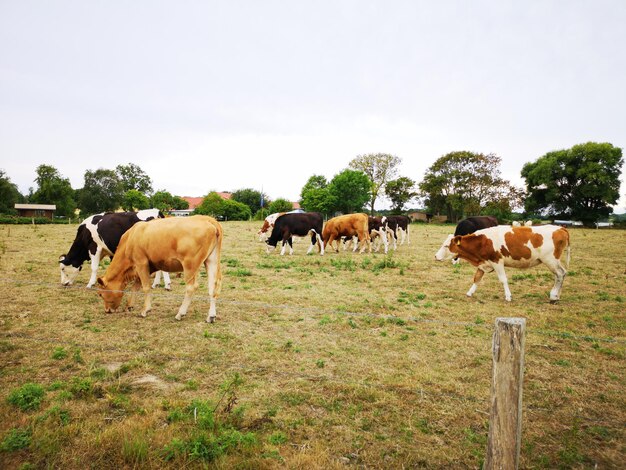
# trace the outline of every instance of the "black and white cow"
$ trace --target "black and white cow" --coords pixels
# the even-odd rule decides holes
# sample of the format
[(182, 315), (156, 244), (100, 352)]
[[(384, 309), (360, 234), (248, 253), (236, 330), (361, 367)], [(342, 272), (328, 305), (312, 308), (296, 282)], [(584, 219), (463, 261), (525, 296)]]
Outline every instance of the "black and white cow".
[(441, 247), (435, 255), (436, 260), (440, 261), (452, 258), (455, 265), (458, 261), (458, 257), (454, 256), (449, 249), (450, 241), (456, 236), (461, 236), (468, 235), (480, 230), (498, 225), (498, 220), (492, 216), (472, 216), (460, 221), (456, 226), (454, 234), (450, 234), (443, 243)]
[(402, 245), (406, 242), (410, 245), (410, 219), (408, 216), (400, 215), (393, 215), (387, 217), (387, 229), (388, 233), (392, 236), (393, 240), (393, 249), (396, 250), (397, 246), (398, 237), (400, 234), (400, 245)]
[[(384, 247), (384, 253), (386, 254), (388, 250), (387, 229), (388, 225), (386, 216), (378, 217), (372, 216), (368, 216), (368, 228), (370, 237), (373, 242), (379, 238), (380, 238)], [(376, 244), (378, 245), (373, 249), (377, 252), (380, 248), (380, 244)], [(356, 244), (354, 250), (356, 252)]]
[(292, 236), (304, 236), (311, 235), (311, 244), (306, 254), (310, 254), (317, 242), (319, 248), (320, 254), (324, 255), (324, 244), (321, 238), (323, 225), (323, 218), (321, 214), (316, 212), (307, 212), (305, 213), (287, 213), (277, 218), (270, 236), (266, 241), (267, 245), (267, 253), (276, 248), (278, 242), (282, 241), (281, 255), (284, 255), (287, 243), (289, 244), (290, 256), (293, 252)]
[[(75, 239), (66, 255), (62, 255), (59, 259), (62, 285), (67, 286), (73, 283), (81, 269), (84, 262), (91, 259), (91, 277), (86, 287), (91, 288), (96, 282), (99, 263), (103, 256), (112, 257), (116, 250), (122, 235), (136, 223), (142, 221), (148, 221), (158, 218), (164, 218), (163, 214), (157, 209), (148, 209), (137, 212), (103, 213), (90, 216), (79, 225)], [(171, 289), (171, 282), (168, 273), (162, 272), (166, 290)], [(158, 272), (153, 287), (157, 286), (161, 279)]]

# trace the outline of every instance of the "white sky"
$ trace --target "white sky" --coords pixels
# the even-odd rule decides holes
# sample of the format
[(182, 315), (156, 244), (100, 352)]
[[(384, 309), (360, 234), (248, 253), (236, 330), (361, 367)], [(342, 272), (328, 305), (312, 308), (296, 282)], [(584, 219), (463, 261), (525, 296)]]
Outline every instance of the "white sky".
[[(33, 184), (38, 164), (54, 165), (77, 188), (82, 187), (84, 171), (135, 162), (153, 179), (154, 189), (165, 189), (179, 196), (202, 196), (212, 190), (231, 191), (252, 186), (274, 198), (298, 199), (301, 188), (313, 173), (331, 178), (359, 154), (385, 152), (402, 158), (400, 174), (419, 181), (432, 162), (450, 151), (465, 150), (500, 155), (503, 176), (519, 186), (522, 165), (549, 152), (589, 141), (608, 142), (623, 149), (626, 136), (626, 0), (432, 1), (340, 1), (190, 1), (0, 0), (0, 166), (24, 194)], [(626, 212), (626, 197), (622, 197), (615, 212)]]

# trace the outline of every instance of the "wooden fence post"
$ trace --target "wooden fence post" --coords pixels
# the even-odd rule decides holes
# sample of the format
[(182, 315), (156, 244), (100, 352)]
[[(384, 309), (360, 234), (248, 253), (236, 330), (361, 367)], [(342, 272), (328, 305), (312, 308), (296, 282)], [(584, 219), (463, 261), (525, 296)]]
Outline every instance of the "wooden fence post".
[(524, 353), (526, 320), (522, 318), (496, 318), (496, 322), (493, 337), (493, 366), (491, 390), (491, 405), (487, 452), (484, 468), (488, 470), (497, 469), (518, 469), (521, 441), (522, 407), (522, 395), (524, 364)]

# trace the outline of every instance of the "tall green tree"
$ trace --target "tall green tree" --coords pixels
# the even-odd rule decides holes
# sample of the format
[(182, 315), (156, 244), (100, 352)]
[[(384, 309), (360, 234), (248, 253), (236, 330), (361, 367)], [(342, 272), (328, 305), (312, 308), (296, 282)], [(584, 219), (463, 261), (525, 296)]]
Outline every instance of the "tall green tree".
[(137, 165), (133, 163), (129, 163), (126, 165), (118, 165), (115, 170), (116, 173), (121, 185), (122, 190), (124, 193), (130, 190), (136, 190), (145, 195), (149, 195), (153, 192), (151, 178)]
[(179, 196), (173, 196), (172, 205), (172, 209), (179, 210), (184, 210), (189, 208), (189, 202)]
[(77, 205), (74, 199), (74, 191), (71, 186), (69, 179), (62, 176), (56, 168), (50, 165), (43, 164), (38, 166), (36, 170), (37, 176), (35, 180), (38, 187), (30, 196), (30, 202), (42, 204), (56, 204), (56, 214), (63, 216), (72, 216)]
[(572, 218), (580, 221), (587, 226), (592, 226), (594, 222), (607, 217), (612, 211), (610, 205), (616, 204), (619, 198), (621, 168), (624, 163), (621, 149), (609, 143), (588, 142), (583, 144), (576, 145), (569, 149), (549, 152), (534, 162), (525, 164), (520, 174), (526, 181), (527, 196), (524, 208), (530, 212), (538, 212), (552, 216)]
[(153, 208), (157, 208), (163, 212), (169, 211), (175, 208), (175, 201), (174, 197), (170, 192), (163, 190), (157, 190), (150, 198), (150, 206)]
[(134, 189), (130, 189), (124, 193), (121, 205), (125, 211), (130, 211), (141, 210), (150, 208), (150, 199), (146, 195), (139, 191)]
[(234, 191), (231, 195), (231, 200), (232, 200), (246, 204), (250, 209), (253, 214), (259, 211), (261, 207), (261, 202), (262, 198), (265, 206), (268, 202), (268, 197), (260, 191), (255, 190), (251, 188), (245, 188)]
[(81, 211), (85, 214), (91, 214), (109, 211), (115, 211), (120, 207), (123, 197), (123, 192), (119, 180), (115, 171), (106, 169), (100, 169), (93, 171), (87, 170), (84, 175), (84, 185), (80, 193), (81, 197), (80, 204)]
[(331, 194), (328, 181), (323, 175), (314, 175), (310, 177), (301, 190), (299, 204), (305, 210), (311, 212), (319, 212), (325, 215), (330, 215), (334, 209), (335, 203), (334, 196)]
[(448, 219), (455, 222), (464, 217), (481, 214), (489, 203), (500, 199), (509, 195), (511, 208), (518, 205), (521, 192), (507, 181), (501, 178), (500, 171), (501, 158), (493, 154), (480, 154), (467, 151), (450, 152), (436, 160), (426, 172), (422, 181), (419, 185), (420, 196), (424, 197), (431, 212), (446, 215)]
[(416, 185), (415, 181), (407, 177), (400, 177), (396, 179), (388, 181), (385, 186), (385, 193), (392, 203), (392, 212), (397, 213), (401, 213), (407, 203), (417, 195), (415, 185)]
[(0, 169), (0, 214), (7, 214), (12, 215), (16, 213), (14, 205), (23, 201), (24, 199), (23, 195), (19, 191), (17, 185), (11, 182), (10, 178), (6, 174), (4, 170)]
[(395, 176), (397, 172), (397, 166), (402, 162), (399, 157), (388, 154), (380, 153), (373, 154), (359, 155), (348, 164), (350, 168), (363, 172), (371, 180), (369, 203), (370, 201), (370, 214), (374, 214), (375, 203), (379, 195), (381, 195), (387, 182)]
[(346, 214), (356, 212), (362, 212), (366, 204), (370, 200), (371, 190), (371, 180), (365, 173), (355, 170), (346, 169), (333, 177), (329, 185), (329, 191), (332, 196), (334, 203), (333, 211), (338, 211)]

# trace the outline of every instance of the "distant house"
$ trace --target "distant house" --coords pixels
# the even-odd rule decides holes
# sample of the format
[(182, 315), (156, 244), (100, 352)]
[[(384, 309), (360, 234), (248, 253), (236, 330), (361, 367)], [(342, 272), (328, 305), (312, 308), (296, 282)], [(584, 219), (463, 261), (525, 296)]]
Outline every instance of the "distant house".
[(49, 219), (53, 219), (54, 215), (54, 211), (56, 211), (56, 205), (38, 204), (18, 204), (13, 207), (17, 210), (18, 216), (23, 217), (44, 217)]
[(566, 226), (578, 227), (582, 227), (583, 223), (579, 221), (565, 220), (553, 220), (553, 224), (568, 227)]

